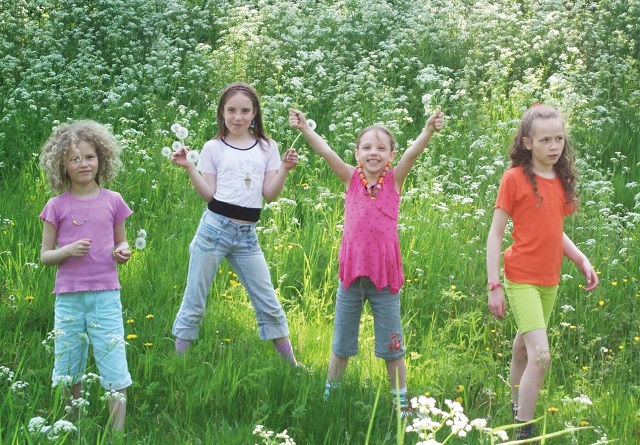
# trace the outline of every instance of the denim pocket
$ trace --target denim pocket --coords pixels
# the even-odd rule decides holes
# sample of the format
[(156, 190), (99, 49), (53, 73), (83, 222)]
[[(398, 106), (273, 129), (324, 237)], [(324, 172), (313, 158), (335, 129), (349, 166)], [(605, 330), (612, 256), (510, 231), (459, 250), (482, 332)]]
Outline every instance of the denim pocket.
[(210, 252), (214, 251), (220, 239), (222, 232), (219, 228), (208, 224), (203, 221), (199, 228), (194, 240), (194, 249), (199, 251), (206, 252)]

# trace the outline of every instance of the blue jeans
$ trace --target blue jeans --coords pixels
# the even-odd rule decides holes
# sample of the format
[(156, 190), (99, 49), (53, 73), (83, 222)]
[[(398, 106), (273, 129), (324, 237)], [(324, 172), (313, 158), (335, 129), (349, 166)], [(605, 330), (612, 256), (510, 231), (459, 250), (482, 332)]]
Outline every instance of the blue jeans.
[(346, 290), (341, 281), (338, 288), (335, 308), (334, 331), (331, 350), (339, 357), (348, 357), (358, 354), (358, 339), (361, 315), (365, 300), (369, 301), (374, 320), (375, 346), (375, 356), (387, 360), (393, 360), (403, 357), (405, 353), (401, 321), (399, 293), (392, 294), (387, 286), (379, 292), (368, 277), (359, 277)]
[(100, 383), (106, 390), (120, 390), (130, 386), (132, 382), (126, 358), (122, 309), (119, 290), (68, 293), (56, 295), (54, 327), (56, 333), (54, 342), (55, 352), (54, 368), (52, 380), (54, 386), (59, 384), (72, 385), (80, 381), (87, 365), (89, 342), (92, 346), (95, 362), (100, 374)]
[(264, 255), (259, 245), (254, 223), (248, 224), (241, 224), (205, 209), (196, 233), (190, 245), (190, 257), (186, 287), (183, 299), (172, 329), (173, 335), (186, 340), (197, 339), (200, 324), (203, 318), (208, 294), (221, 261), (226, 258), (246, 290), (256, 315), (260, 340), (271, 340), (289, 336), (289, 331), (286, 316), (277, 298)]

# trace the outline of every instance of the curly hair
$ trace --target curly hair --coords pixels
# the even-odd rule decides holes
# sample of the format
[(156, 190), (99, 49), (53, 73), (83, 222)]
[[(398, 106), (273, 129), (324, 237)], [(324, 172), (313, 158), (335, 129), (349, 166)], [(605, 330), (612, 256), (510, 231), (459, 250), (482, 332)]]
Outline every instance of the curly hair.
[(75, 122), (62, 124), (54, 129), (52, 134), (42, 148), (40, 156), (40, 165), (53, 190), (61, 193), (70, 187), (71, 181), (65, 165), (68, 152), (77, 150), (78, 144), (82, 141), (90, 144), (95, 148), (98, 158), (98, 171), (95, 179), (98, 184), (108, 182), (114, 178), (122, 167), (122, 163), (119, 157), (121, 150), (116, 139), (112, 133), (106, 126), (91, 120), (81, 120)]
[[(531, 138), (536, 119), (551, 119), (560, 118), (564, 124), (564, 119), (558, 110), (550, 106), (537, 104), (526, 111), (523, 116), (517, 133), (511, 146), (509, 154), (511, 161), (511, 168), (515, 167), (522, 166), (533, 187), (534, 194), (542, 201), (543, 198), (539, 195), (534, 170), (533, 172), (532, 152), (524, 146), (523, 137)], [(567, 138), (565, 136), (563, 150), (558, 160), (553, 167), (562, 184), (564, 190), (567, 203), (577, 206), (578, 197), (576, 187), (576, 181), (578, 173), (575, 164), (575, 154)]]

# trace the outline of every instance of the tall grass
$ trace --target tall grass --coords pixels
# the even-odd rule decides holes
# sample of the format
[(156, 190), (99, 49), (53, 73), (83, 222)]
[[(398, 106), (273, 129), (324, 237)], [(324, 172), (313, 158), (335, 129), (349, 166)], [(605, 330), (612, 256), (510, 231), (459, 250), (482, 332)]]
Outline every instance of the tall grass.
[[(560, 444), (635, 443), (640, 439), (640, 244), (638, 238), (640, 217), (639, 82), (640, 1), (454, 1), (438, 3), (401, 0), (285, 1), (143, 1), (17, 0), (0, 8), (0, 273), (0, 444), (42, 443), (46, 440), (28, 432), (29, 419), (42, 416), (50, 425), (64, 416), (64, 398), (50, 383), (53, 358), (43, 343), (52, 329), (54, 269), (39, 264), (41, 225), (38, 215), (51, 194), (37, 166), (37, 152), (55, 124), (69, 119), (92, 118), (111, 125), (124, 147), (125, 170), (110, 187), (120, 192), (135, 212), (126, 225), (131, 242), (140, 228), (147, 232), (147, 246), (120, 268), (130, 370), (136, 383), (130, 388), (125, 443), (256, 443), (255, 426), (287, 434), (298, 444), (410, 444), (420, 441), (416, 433), (405, 433), (392, 413), (384, 363), (374, 357), (371, 313), (364, 310), (359, 355), (351, 359), (341, 390), (325, 403), (322, 396), (330, 347), (343, 209), (343, 185), (300, 139), (295, 144), (302, 157), (279, 200), (264, 206), (259, 235), (279, 297), (287, 312), (296, 355), (306, 367), (293, 369), (280, 361), (269, 344), (258, 340), (253, 312), (235, 273), (224, 263), (213, 284), (200, 337), (184, 359), (174, 356), (170, 329), (184, 290), (190, 241), (204, 206), (181, 171), (159, 153), (172, 142), (170, 127), (176, 121), (191, 131), (187, 143), (198, 148), (215, 133), (215, 106), (222, 87), (233, 79), (250, 82), (259, 90), (268, 131), (283, 150), (292, 144), (296, 133), (287, 127), (287, 108), (297, 106), (318, 123), (318, 130), (346, 160), (352, 161), (355, 136), (364, 126), (381, 121), (396, 133), (401, 152), (422, 129), (427, 112), (440, 107), (447, 115), (446, 129), (434, 139), (406, 182), (401, 207), (400, 233), (406, 279), (402, 295), (410, 393), (460, 401), (469, 418), (484, 417), (493, 428), (511, 422), (508, 376), (514, 322), (493, 320), (486, 309), (484, 246), (500, 176), (508, 164), (506, 151), (523, 109), (538, 101), (553, 104), (566, 114), (581, 171), (579, 213), (566, 221), (565, 230), (596, 266), (601, 283), (596, 292), (584, 293), (580, 272), (566, 261), (557, 306), (549, 327), (553, 361), (538, 405), (538, 431), (566, 433), (547, 441)], [(78, 431), (60, 436), (54, 443), (108, 443), (107, 412), (100, 387), (88, 384), (88, 408), (74, 423)], [(488, 438), (475, 433), (457, 443), (490, 443)]]

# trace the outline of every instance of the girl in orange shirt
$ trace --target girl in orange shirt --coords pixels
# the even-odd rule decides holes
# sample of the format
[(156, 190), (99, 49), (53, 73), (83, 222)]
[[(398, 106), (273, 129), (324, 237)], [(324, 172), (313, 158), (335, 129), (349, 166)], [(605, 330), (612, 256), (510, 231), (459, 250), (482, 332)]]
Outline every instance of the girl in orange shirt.
[(577, 265), (588, 281), (585, 290), (593, 290), (598, 285), (598, 278), (588, 259), (563, 231), (563, 218), (577, 209), (577, 195), (575, 185), (574, 153), (568, 143), (563, 118), (557, 110), (548, 106), (536, 105), (525, 112), (510, 150), (511, 166), (502, 176), (487, 242), (488, 304), (490, 313), (503, 320), (506, 309), (505, 294), (499, 279), (501, 248), (508, 219), (513, 221), (513, 244), (504, 251), (504, 288), (518, 328), (514, 341), (510, 374), (513, 409), (516, 422), (525, 424), (517, 429), (518, 440), (534, 437), (533, 424), (529, 423), (534, 417), (536, 404), (550, 360), (549, 345), (546, 330), (557, 293), (563, 257), (567, 257)]

